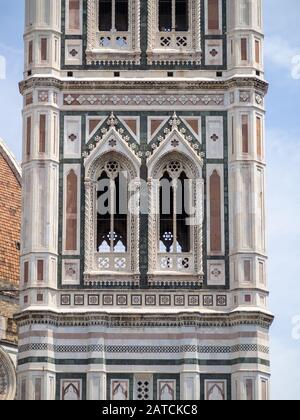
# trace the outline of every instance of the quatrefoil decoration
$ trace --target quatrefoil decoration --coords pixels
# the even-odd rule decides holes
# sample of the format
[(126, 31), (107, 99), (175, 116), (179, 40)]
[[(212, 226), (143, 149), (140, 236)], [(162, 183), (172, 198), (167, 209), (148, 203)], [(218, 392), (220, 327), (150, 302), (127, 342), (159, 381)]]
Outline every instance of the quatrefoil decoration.
[(215, 48), (210, 51), (210, 55), (214, 58), (215, 57), (218, 55), (218, 52)]
[(217, 142), (215, 141), (219, 140), (219, 136), (217, 134), (213, 134), (211, 137), (211, 139), (213, 142)]
[(69, 139), (71, 142), (75, 142), (77, 140), (77, 136), (75, 134), (71, 134), (69, 137)]
[(72, 57), (76, 57), (78, 55), (78, 51), (73, 48), (73, 49), (69, 52)]
[(215, 278), (218, 278), (222, 273), (219, 269), (215, 268), (211, 273)]

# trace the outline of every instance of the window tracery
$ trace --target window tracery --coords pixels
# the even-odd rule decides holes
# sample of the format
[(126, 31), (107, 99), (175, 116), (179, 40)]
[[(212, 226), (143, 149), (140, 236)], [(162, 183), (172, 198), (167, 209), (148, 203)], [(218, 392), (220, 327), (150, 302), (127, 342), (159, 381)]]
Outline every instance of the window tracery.
[(140, 0), (88, 0), (88, 31), (87, 62), (90, 64), (97, 62), (106, 63), (112, 62), (140, 63)]
[(192, 62), (198, 64), (201, 62), (200, 7), (200, 0), (155, 0), (148, 3), (148, 58), (149, 64), (171, 62)]
[(119, 285), (139, 284), (139, 251), (138, 244), (139, 222), (139, 207), (137, 173), (128, 158), (121, 154), (112, 152), (97, 158), (89, 168), (85, 182), (86, 194), (86, 218), (85, 245), (86, 249), (85, 274), (85, 284), (101, 285), (105, 284), (110, 286)]
[(173, 285), (180, 279), (181, 284), (187, 283), (194, 285), (201, 284), (203, 275), (202, 260), (202, 232), (203, 182), (201, 172), (197, 166), (185, 156), (175, 152), (166, 154), (154, 168), (149, 181), (150, 189), (149, 254), (149, 285)]

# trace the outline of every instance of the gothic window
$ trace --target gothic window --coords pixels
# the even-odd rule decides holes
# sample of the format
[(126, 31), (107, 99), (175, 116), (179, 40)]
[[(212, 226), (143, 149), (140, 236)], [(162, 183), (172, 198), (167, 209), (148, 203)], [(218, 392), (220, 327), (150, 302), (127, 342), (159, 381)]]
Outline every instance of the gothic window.
[(170, 153), (151, 168), (150, 196), (151, 200), (149, 228), (149, 272), (151, 276), (150, 285), (162, 284), (172, 285), (174, 281), (174, 274), (180, 275), (183, 282), (186, 274), (186, 280), (197, 283), (203, 277), (202, 258), (202, 248), (201, 244), (202, 232), (203, 182), (200, 168), (185, 156), (178, 153)]
[(159, 32), (170, 32), (174, 31), (181, 32), (189, 30), (189, 0), (159, 0)]
[(190, 227), (187, 223), (188, 219), (189, 195), (189, 181), (180, 163), (175, 161), (169, 164), (166, 171), (160, 181), (160, 251), (168, 253), (190, 253)]
[(88, 20), (87, 35), (88, 39), (87, 46), (87, 62), (91, 63), (95, 61), (100, 61), (106, 63), (113, 61), (122, 63), (127, 62), (134, 62), (138, 63), (140, 59), (140, 0), (88, 0)]
[(99, 0), (99, 31), (115, 31), (127, 32), (129, 27), (129, 7), (128, 0)]
[(127, 180), (123, 173), (120, 172), (120, 166), (118, 162), (112, 160), (107, 163), (101, 175), (98, 180), (97, 197), (98, 195), (97, 224), (97, 251), (100, 253), (126, 253), (128, 249), (127, 244), (127, 204), (128, 200), (127, 193)]
[(86, 239), (85, 258), (85, 282), (89, 285), (91, 281), (100, 285), (109, 283), (113, 286), (121, 281), (139, 284), (139, 257), (138, 246), (139, 224), (139, 195), (137, 178), (138, 168), (123, 155), (116, 153), (109, 153), (90, 161), (87, 165), (86, 192), (86, 212), (85, 235)]
[(128, 49), (129, 45), (129, 35), (123, 35), (120, 33), (127, 33), (129, 30), (129, 0), (99, 0), (99, 20), (100, 42), (100, 46), (107, 48)]
[(200, 12), (201, 8), (201, 0), (153, 0), (148, 2), (149, 31), (148, 32), (148, 62), (151, 63), (179, 61), (192, 61), (198, 63), (201, 61), (201, 36), (200, 23), (201, 19)]

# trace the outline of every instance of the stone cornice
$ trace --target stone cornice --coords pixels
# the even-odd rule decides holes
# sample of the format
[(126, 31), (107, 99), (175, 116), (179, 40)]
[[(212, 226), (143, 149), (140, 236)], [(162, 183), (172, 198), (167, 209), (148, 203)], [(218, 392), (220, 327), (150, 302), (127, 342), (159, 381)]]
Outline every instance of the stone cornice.
[(161, 314), (157, 313), (149, 314), (111, 314), (103, 312), (101, 313), (78, 313), (74, 314), (70, 313), (61, 314), (49, 311), (42, 312), (38, 311), (32, 312), (26, 311), (16, 315), (15, 318), (19, 326), (32, 325), (37, 324), (50, 325), (55, 327), (59, 326), (72, 327), (83, 327), (102, 326), (106, 328), (127, 327), (145, 328), (166, 327), (230, 327), (242, 325), (252, 325), (259, 326), (268, 330), (273, 323), (274, 317), (270, 314), (257, 311), (253, 312), (249, 311), (241, 312), (243, 311), (219, 314), (209, 314), (189, 313), (185, 312), (173, 314)]
[(215, 90), (226, 91), (233, 88), (253, 88), (265, 94), (268, 92), (268, 83), (260, 79), (253, 77), (236, 77), (225, 80), (185, 80), (181, 79), (163, 80), (156, 79), (138, 80), (126, 80), (122, 79), (114, 80), (64, 80), (52, 77), (33, 77), (19, 83), (20, 93), (22, 94), (29, 89), (40, 88), (54, 88), (62, 91), (103, 90), (115, 90), (119, 91), (130, 90), (158, 91), (165, 90), (178, 91), (185, 90), (189, 91), (210, 90)]

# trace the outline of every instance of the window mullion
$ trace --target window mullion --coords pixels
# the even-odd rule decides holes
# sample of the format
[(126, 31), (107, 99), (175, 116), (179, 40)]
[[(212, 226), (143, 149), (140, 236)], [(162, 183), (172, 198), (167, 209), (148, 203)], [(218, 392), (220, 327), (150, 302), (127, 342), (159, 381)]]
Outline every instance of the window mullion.
[(175, 32), (176, 30), (176, 0), (172, 0), (172, 32)]
[(116, 30), (116, 0), (112, 0), (112, 32), (115, 32)]
[(177, 253), (177, 179), (174, 179), (173, 182), (173, 252), (176, 253)]
[(111, 210), (110, 225), (110, 232), (111, 230), (110, 239), (110, 246), (112, 254), (114, 251), (114, 235), (115, 237), (114, 225), (115, 219), (114, 221), (115, 209), (115, 180), (111, 179), (110, 184), (111, 182), (111, 189), (110, 187), (111, 194), (110, 192), (111, 207), (110, 212)]

